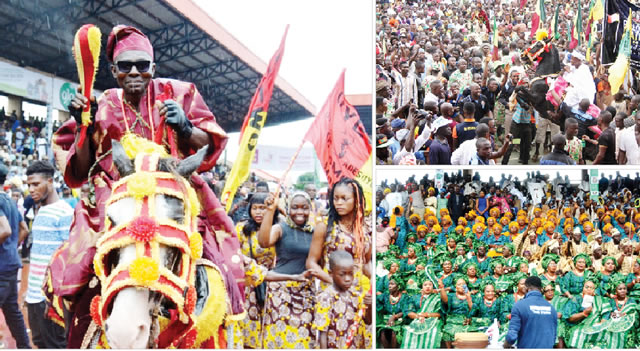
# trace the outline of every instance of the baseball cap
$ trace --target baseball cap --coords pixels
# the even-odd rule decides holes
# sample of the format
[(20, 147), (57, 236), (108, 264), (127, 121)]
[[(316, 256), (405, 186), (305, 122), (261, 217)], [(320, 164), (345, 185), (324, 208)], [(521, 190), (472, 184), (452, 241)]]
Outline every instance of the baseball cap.
[(377, 134), (376, 141), (376, 148), (383, 148), (388, 146), (392, 144), (392, 141), (388, 139), (386, 135), (384, 134)]
[(432, 130), (436, 131), (440, 128), (446, 126), (450, 123), (447, 119), (441, 116), (440, 116), (433, 122), (432, 126)]
[(400, 128), (404, 128), (406, 124), (404, 120), (399, 118), (392, 120), (391, 123), (391, 127), (395, 129)]

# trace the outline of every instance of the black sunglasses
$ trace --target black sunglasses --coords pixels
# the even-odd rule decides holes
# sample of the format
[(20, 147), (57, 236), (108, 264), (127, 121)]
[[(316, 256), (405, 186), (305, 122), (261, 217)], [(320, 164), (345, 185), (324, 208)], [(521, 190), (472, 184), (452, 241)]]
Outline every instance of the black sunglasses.
[(151, 61), (120, 61), (115, 63), (117, 67), (120, 72), (127, 73), (131, 72), (132, 68), (135, 66), (137, 71), (140, 73), (145, 73), (149, 71), (151, 66)]

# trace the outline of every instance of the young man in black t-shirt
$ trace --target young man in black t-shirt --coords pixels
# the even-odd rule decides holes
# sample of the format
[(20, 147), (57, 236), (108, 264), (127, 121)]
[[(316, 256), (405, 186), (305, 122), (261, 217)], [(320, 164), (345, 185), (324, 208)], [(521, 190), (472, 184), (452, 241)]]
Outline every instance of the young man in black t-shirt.
[(454, 146), (453, 148), (454, 150), (465, 141), (470, 140), (475, 138), (476, 129), (478, 125), (474, 117), (475, 109), (475, 104), (472, 102), (467, 102), (463, 104), (463, 113), (464, 119), (462, 123), (457, 123), (453, 132)]
[(598, 147), (598, 154), (597, 154), (593, 164), (617, 164), (615, 153), (616, 148), (615, 141), (615, 130), (610, 125), (612, 118), (611, 113), (607, 111), (602, 111), (599, 116), (598, 123), (599, 128), (603, 131), (597, 141)]

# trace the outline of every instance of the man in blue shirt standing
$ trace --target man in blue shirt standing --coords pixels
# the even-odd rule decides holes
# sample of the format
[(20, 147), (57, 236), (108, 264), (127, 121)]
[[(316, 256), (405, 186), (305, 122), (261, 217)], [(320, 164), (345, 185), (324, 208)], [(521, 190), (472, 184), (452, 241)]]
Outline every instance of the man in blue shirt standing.
[[(18, 246), (24, 239), (28, 232), (27, 227), (15, 204), (8, 195), (4, 193), (0, 193), (0, 308), (2, 312), (18, 348), (31, 348), (22, 313), (18, 305), (18, 294), (17, 277), (18, 271), (21, 266), (21, 259), (18, 253)], [(4, 183), (8, 171), (7, 167), (0, 163), (0, 184)]]
[(555, 343), (557, 330), (557, 312), (553, 306), (545, 300), (541, 292), (542, 284), (540, 278), (534, 276), (526, 279), (525, 286), (528, 291), (524, 299), (517, 302), (512, 309), (508, 332), (505, 338), (504, 347), (510, 348), (517, 343), (517, 348), (524, 349), (544, 348), (549, 349), (553, 348)]

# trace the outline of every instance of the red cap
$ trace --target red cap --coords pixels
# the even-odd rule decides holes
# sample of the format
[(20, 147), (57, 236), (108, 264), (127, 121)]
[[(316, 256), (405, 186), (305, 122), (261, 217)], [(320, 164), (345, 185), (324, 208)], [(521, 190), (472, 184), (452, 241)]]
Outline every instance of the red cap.
[(108, 37), (106, 53), (107, 53), (107, 58), (109, 62), (113, 62), (115, 57), (117, 57), (121, 52), (133, 50), (147, 52), (153, 61), (153, 48), (148, 38), (138, 29), (130, 26), (120, 25), (114, 27)]

